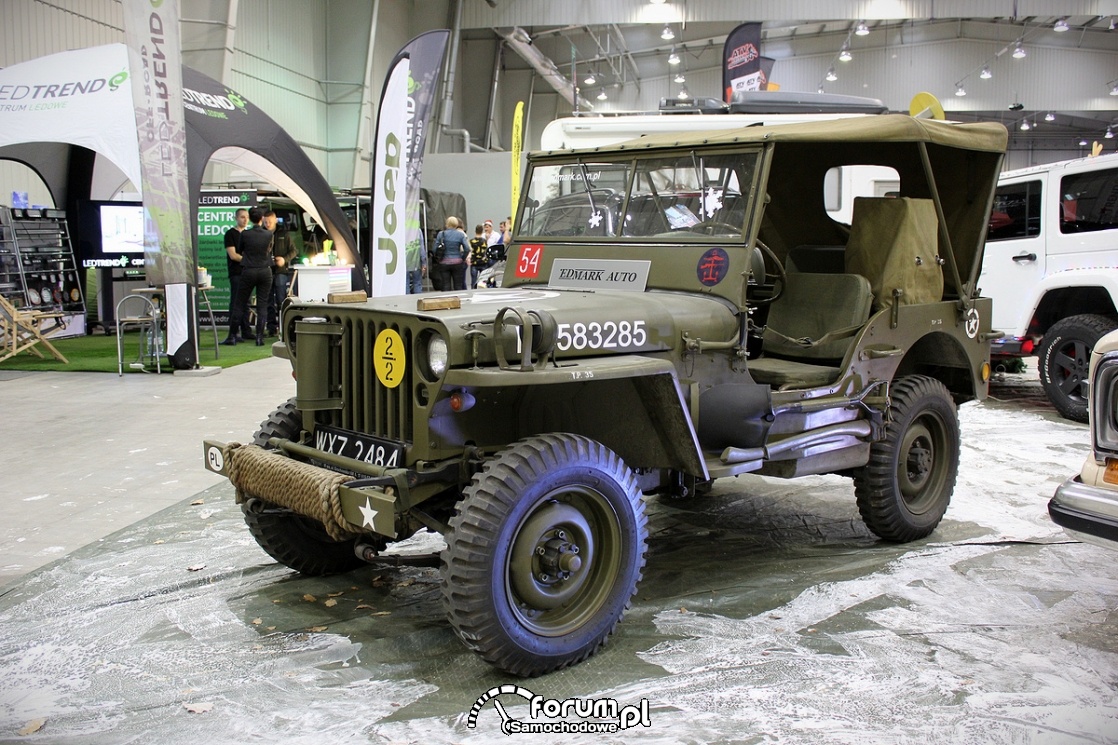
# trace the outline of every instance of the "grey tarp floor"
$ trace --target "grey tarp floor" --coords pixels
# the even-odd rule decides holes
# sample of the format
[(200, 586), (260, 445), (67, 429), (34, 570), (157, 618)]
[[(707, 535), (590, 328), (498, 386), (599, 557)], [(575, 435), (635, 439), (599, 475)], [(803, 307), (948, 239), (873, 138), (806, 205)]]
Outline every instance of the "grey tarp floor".
[[(879, 543), (859, 521), (849, 480), (828, 476), (789, 481), (748, 477), (717, 482), (712, 496), (693, 502), (650, 501), (650, 552), (638, 599), (606, 649), (574, 668), (526, 682), (502, 676), (464, 649), (444, 619), (437, 569), (369, 567), (326, 579), (304, 579), (269, 561), (245, 529), (228, 483), (212, 486), (6, 586), (0, 599), (0, 740), (49, 743), (461, 743), (506, 741), (492, 703), (481, 710), (475, 730), (466, 727), (469, 707), (490, 687), (512, 682), (550, 699), (615, 697), (622, 705), (649, 701), (651, 725), (612, 734), (534, 735), (536, 742), (755, 743), (1055, 743), (1118, 742), (1118, 553), (1071, 541), (1049, 521), (1045, 505), (1059, 482), (1078, 468), (1088, 449), (1087, 427), (1060, 420), (1037, 398), (1035, 386), (994, 388), (999, 399), (960, 410), (965, 441), (956, 495), (946, 519), (931, 539), (901, 546)], [(510, 716), (528, 720), (528, 707), (504, 697)], [(438, 545), (436, 536), (420, 536), (415, 551)]]

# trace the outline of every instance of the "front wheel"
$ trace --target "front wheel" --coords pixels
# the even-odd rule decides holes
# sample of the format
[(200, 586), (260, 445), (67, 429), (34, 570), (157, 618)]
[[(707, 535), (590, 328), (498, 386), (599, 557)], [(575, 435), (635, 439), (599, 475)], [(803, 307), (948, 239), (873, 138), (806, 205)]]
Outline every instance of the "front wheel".
[(888, 422), (883, 440), (872, 444), (869, 463), (854, 472), (855, 493), (860, 514), (870, 530), (884, 540), (906, 542), (926, 537), (935, 530), (948, 507), (957, 475), (960, 448), (958, 420), (953, 400), (944, 384), (930, 377), (915, 375), (902, 378), (892, 386)]
[(1104, 335), (1115, 328), (1115, 323), (1101, 315), (1083, 314), (1063, 319), (1049, 328), (1038, 351), (1040, 379), (1046, 395), (1060, 414), (1070, 420), (1086, 423), (1088, 419), (1089, 373), (1090, 354), (1095, 344)]
[[(258, 499), (248, 499), (242, 506), (245, 522), (251, 534), (263, 550), (275, 560), (305, 575), (318, 576), (346, 572), (363, 565), (363, 561), (355, 554), (355, 540), (334, 541), (320, 522), (264, 502)], [(294, 399), (290, 399), (271, 413), (255, 434), (253, 444), (267, 449), (269, 438), (298, 439), (302, 430), (302, 419)]]
[(597, 651), (610, 635), (634, 596), (644, 565), (647, 540), (647, 521), (635, 476), (615, 453), (591, 439), (569, 434), (551, 434), (522, 439), (492, 459), (466, 489), (451, 523), (443, 556), (443, 595), (451, 625), (465, 644), (501, 670), (527, 678), (575, 664)]

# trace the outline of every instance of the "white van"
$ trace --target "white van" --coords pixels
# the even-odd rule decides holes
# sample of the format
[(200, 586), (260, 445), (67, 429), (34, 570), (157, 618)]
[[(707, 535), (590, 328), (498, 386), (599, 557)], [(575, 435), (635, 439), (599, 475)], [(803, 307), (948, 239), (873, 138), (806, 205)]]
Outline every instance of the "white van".
[(1007, 172), (1000, 177), (990, 222), (980, 283), (981, 294), (993, 298), (993, 327), (1006, 335), (992, 344), (994, 360), (1037, 355), (1041, 382), (1050, 401), (1065, 418), (1087, 422), (1090, 353), (1096, 342), (1118, 324), (1118, 154), (1055, 163)]

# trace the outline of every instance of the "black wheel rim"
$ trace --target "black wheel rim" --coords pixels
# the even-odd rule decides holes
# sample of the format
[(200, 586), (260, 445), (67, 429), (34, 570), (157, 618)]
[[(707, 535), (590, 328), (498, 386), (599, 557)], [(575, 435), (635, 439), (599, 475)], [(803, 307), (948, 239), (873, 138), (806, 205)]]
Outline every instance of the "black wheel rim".
[(1054, 351), (1050, 368), (1053, 381), (1062, 394), (1070, 401), (1086, 406), (1088, 393), (1087, 389), (1090, 353), (1090, 346), (1084, 340), (1069, 340)]
[(599, 491), (583, 486), (566, 486), (548, 493), (519, 523), (513, 536), (505, 577), (506, 589), (513, 614), (524, 627), (537, 635), (559, 637), (570, 633), (592, 619), (607, 602), (621, 569), (623, 538), (617, 516), (609, 502)]
[(923, 514), (937, 504), (945, 486), (950, 459), (946, 424), (937, 413), (926, 411), (917, 416), (906, 431), (899, 450), (896, 474), (902, 498), (907, 509), (914, 514)]

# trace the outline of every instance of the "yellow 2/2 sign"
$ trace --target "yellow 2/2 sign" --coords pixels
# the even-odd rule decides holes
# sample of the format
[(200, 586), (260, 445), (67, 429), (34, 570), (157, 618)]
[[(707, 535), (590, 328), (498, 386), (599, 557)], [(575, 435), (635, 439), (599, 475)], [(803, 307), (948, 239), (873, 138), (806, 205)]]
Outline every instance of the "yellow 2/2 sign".
[(394, 388), (400, 384), (404, 377), (406, 361), (406, 353), (403, 341), (399, 333), (392, 329), (384, 329), (377, 336), (374, 346), (374, 365), (377, 378), (385, 387)]

